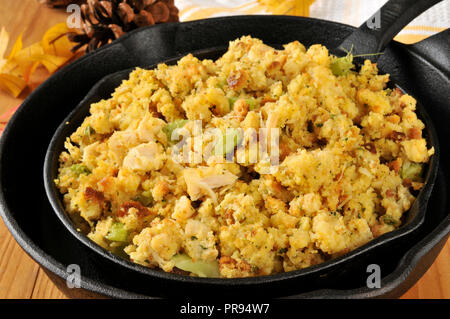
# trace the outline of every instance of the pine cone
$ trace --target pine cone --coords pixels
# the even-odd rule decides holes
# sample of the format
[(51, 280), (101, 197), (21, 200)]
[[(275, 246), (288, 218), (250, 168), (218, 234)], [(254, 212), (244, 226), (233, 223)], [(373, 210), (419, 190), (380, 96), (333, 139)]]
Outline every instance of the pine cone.
[(71, 49), (76, 51), (87, 44), (86, 52), (90, 52), (106, 44), (128, 32), (137, 28), (167, 22), (175, 22), (179, 21), (178, 14), (178, 10), (174, 4), (174, 0), (87, 0), (87, 3), (81, 5), (82, 27), (78, 32), (73, 32), (68, 34), (69, 39), (73, 42), (79, 43)]

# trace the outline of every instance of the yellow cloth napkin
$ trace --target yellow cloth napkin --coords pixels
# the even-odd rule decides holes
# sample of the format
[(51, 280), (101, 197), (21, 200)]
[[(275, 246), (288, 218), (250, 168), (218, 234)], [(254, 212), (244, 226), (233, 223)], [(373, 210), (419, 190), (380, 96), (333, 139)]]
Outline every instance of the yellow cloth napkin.
[[(355, 26), (359, 26), (376, 12), (380, 8), (385, 4), (387, 0), (175, 0), (175, 3), (180, 10), (180, 21), (187, 21), (205, 18), (231, 15), (254, 14), (279, 14), (307, 16), (335, 21)], [(405, 43), (414, 43), (443, 30), (450, 27), (450, 0), (444, 0), (411, 22), (395, 39)]]

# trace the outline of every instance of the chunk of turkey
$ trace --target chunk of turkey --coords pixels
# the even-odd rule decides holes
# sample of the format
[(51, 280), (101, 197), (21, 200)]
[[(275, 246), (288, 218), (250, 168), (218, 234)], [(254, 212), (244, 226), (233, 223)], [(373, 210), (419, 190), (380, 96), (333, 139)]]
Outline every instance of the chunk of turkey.
[(213, 189), (233, 184), (237, 179), (238, 177), (230, 172), (227, 171), (220, 173), (214, 171), (209, 168), (188, 168), (183, 171), (183, 175), (187, 186), (187, 191), (192, 201), (197, 200), (204, 196), (209, 196), (217, 204), (217, 196)]
[(126, 156), (123, 162), (123, 167), (136, 171), (142, 171), (159, 170), (164, 164), (166, 158), (163, 147), (159, 144), (154, 142), (150, 142), (143, 144), (139, 145), (131, 149)]

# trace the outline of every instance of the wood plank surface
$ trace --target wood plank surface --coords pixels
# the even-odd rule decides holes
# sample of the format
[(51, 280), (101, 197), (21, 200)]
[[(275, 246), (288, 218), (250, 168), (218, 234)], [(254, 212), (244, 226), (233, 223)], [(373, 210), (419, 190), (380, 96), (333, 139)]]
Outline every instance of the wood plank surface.
[[(67, 298), (52, 282), (36, 262), (27, 255), (14, 240), (2, 221), (0, 221), (0, 298), (22, 298), (27, 299), (31, 298), (48, 299)], [(40, 40), (45, 30), (57, 23), (65, 20), (66, 15), (64, 11), (47, 8), (36, 0), (0, 0), (0, 27), (5, 26), (10, 34), (12, 39), (16, 39), (20, 33), (24, 31), (24, 46)], [(434, 263), (424, 276), (401, 298), (441, 298), (450, 299), (450, 242), (448, 242)], [(21, 102), (26, 95), (27, 91), (18, 98), (14, 98), (0, 90), (0, 115)]]

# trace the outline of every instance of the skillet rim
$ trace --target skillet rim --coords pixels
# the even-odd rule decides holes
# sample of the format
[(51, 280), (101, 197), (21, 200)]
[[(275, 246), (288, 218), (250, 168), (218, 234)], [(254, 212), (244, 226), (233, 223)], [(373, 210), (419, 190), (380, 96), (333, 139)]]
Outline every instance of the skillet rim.
[[(67, 275), (63, 270), (62, 264), (46, 253), (39, 247), (26, 235), (10, 212), (3, 192), (0, 192), (0, 214), (9, 230), (20, 245), (33, 259), (46, 268), (60, 277), (65, 279)], [(119, 288), (112, 287), (102, 284), (101, 285), (106, 288), (110, 287), (113, 291), (108, 291), (108, 289), (99, 289), (99, 284), (89, 278), (83, 277), (82, 286), (88, 290), (108, 294), (106, 295), (122, 297), (125, 295), (136, 295), (129, 292), (117, 294), (117, 291), (124, 291)], [(6, 138), (9, 136), (16, 119), (25, 110), (21, 107), (14, 115), (9, 122), (3, 134), (4, 138), (0, 140), (0, 158), (5, 152), (4, 148)], [(300, 17), (287, 17), (279, 16), (275, 18), (282, 19), (313, 20), (317, 21), (323, 25), (338, 26), (342, 26), (351, 30), (357, 28), (340, 23), (320, 19)], [(138, 30), (131, 32), (120, 39), (107, 46), (95, 51), (91, 54), (98, 54), (119, 43), (136, 33), (145, 32), (147, 28), (143, 28)], [(53, 77), (63, 72), (67, 72), (92, 55), (87, 55), (70, 64), (70, 65), (55, 73)], [(32, 99), (37, 92), (45, 88), (49, 82), (47, 82), (30, 95), (22, 104), (25, 104)], [(226, 20), (235, 17), (224, 17), (209, 19), (205, 20)], [(392, 274), (403, 268), (400, 261), (398, 265), (393, 271)], [(446, 218), (439, 222), (440, 226), (444, 224), (450, 218)], [(185, 22), (185, 24), (195, 24), (204, 20), (198, 20), (199, 21)], [(415, 245), (406, 252), (405, 256), (417, 247)], [(251, 15), (250, 18), (264, 18), (267, 16), (259, 16)], [(438, 231), (439, 227), (435, 227), (430, 235)], [(164, 27), (164, 25), (157, 25), (152, 28), (159, 28)], [(448, 233), (448, 229), (437, 233), (438, 235), (444, 232)], [(2, 189), (2, 180), (0, 177), (0, 188)], [(247, 16), (238, 16), (239, 19)], [(269, 16), (273, 19), (275, 16)], [(266, 278), (266, 276), (259, 278)]]

